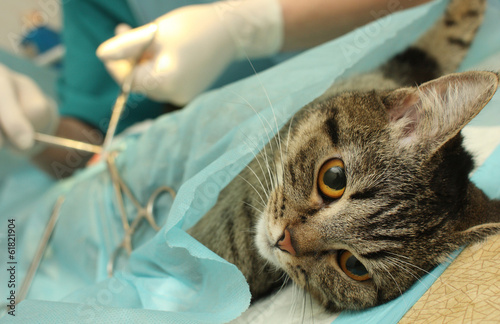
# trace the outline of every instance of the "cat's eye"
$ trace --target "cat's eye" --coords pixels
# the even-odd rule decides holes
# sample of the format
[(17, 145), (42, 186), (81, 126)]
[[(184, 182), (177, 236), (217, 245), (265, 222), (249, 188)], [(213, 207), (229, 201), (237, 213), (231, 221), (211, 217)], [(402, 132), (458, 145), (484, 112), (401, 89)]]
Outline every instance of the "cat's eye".
[(369, 273), (363, 264), (350, 252), (345, 250), (339, 252), (339, 256), (338, 261), (341, 268), (344, 273), (351, 278), (357, 281), (364, 281), (370, 279), (371, 277)]
[(346, 177), (345, 173), (344, 164), (342, 160), (338, 159), (331, 159), (324, 164), (320, 169), (318, 179), (318, 187), (321, 193), (325, 196), (332, 199), (336, 199), (340, 198), (343, 194), (345, 190), (346, 186)]

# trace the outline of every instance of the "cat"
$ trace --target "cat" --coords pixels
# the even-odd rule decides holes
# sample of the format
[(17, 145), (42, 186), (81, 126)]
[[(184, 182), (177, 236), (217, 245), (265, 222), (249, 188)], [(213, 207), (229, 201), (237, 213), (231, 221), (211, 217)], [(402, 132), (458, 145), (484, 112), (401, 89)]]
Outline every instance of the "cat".
[(491, 99), (498, 86), (499, 74), (492, 72), (468, 72), (453, 74), (464, 57), (482, 20), (486, 4), (481, 0), (452, 0), (442, 18), (411, 47), (374, 71), (335, 83), (329, 91), (300, 110), (279, 132), (244, 170), (221, 192), (216, 204), (188, 233), (219, 255), (239, 268), (248, 282), (253, 300), (266, 295), (283, 284), (288, 276), (328, 310), (362, 309), (384, 303), (399, 296), (417, 280), (461, 246), (482, 240), (500, 232), (500, 201), (491, 200), (468, 179), (473, 166), (471, 155), (463, 149), (460, 131)]

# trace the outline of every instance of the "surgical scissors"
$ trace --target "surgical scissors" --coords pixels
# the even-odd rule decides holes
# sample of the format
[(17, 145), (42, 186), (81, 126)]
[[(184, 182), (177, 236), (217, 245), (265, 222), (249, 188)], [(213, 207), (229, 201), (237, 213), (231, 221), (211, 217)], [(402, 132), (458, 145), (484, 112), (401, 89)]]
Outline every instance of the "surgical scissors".
[[(106, 161), (111, 178), (116, 199), (124, 230), (124, 238), (112, 254), (108, 262), (107, 267), (108, 276), (112, 277), (114, 270), (116, 261), (121, 250), (125, 250), (129, 256), (132, 251), (132, 237), (136, 230), (142, 219), (146, 220), (154, 230), (158, 231), (160, 229), (156, 222), (154, 215), (154, 205), (157, 198), (163, 193), (169, 193), (174, 200), (175, 198), (175, 191), (171, 188), (167, 186), (160, 186), (150, 196), (145, 206), (142, 206), (138, 200), (134, 196), (121, 177), (116, 166), (115, 162), (116, 150), (108, 154)], [(129, 223), (125, 209), (124, 199), (124, 194), (132, 203), (137, 210), (136, 217)]]

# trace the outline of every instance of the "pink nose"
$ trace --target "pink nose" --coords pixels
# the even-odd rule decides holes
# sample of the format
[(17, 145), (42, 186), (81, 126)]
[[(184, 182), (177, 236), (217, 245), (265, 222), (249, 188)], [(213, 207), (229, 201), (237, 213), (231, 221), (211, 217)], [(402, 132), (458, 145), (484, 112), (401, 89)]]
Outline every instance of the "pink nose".
[(277, 243), (277, 247), (282, 251), (287, 252), (294, 256), (296, 255), (296, 252), (292, 244), (291, 235), (288, 229), (285, 229), (283, 236), (280, 239)]

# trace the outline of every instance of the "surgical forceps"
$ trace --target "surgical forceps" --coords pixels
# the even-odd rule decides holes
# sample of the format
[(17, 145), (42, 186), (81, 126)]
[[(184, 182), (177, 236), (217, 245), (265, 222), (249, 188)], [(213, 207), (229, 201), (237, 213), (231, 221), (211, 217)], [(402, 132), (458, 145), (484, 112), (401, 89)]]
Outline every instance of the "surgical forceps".
[[(155, 220), (154, 213), (154, 205), (157, 198), (163, 193), (169, 193), (174, 200), (175, 198), (175, 191), (171, 188), (167, 186), (160, 186), (150, 196), (145, 206), (142, 206), (138, 200), (134, 196), (123, 180), (120, 176), (115, 163), (116, 150), (108, 155), (106, 161), (113, 185), (113, 187), (124, 231), (124, 238), (112, 254), (108, 262), (107, 267), (108, 276), (112, 276), (114, 271), (115, 263), (121, 250), (125, 250), (129, 256), (132, 251), (132, 237), (136, 230), (142, 219), (146, 220), (154, 230), (158, 231), (160, 229)], [(123, 197), (127, 196), (136, 209), (136, 217), (129, 223), (126, 213)]]
[(106, 134), (102, 146), (94, 145), (83, 142), (68, 139), (46, 134), (35, 132), (35, 140), (52, 145), (60, 146), (93, 153), (102, 154), (101, 159), (105, 160), (115, 134), (120, 117), (127, 103), (128, 98), (130, 94), (132, 86), (135, 67), (139, 63), (154, 40), (158, 31), (158, 25), (156, 21), (149, 24), (149, 28), (154, 28), (151, 38), (146, 44), (138, 56), (130, 60), (131, 62), (131, 70), (124, 80), (120, 88), (120, 92), (113, 106), (112, 113)]
[[(145, 218), (155, 231), (159, 230), (154, 217), (154, 204), (159, 195), (168, 191), (174, 200), (176, 191), (166, 186), (161, 186), (154, 191), (150, 197), (145, 207), (141, 206), (119, 174), (115, 164), (115, 159), (117, 152), (107, 155), (111, 143), (116, 131), (117, 124), (125, 106), (130, 93), (133, 80), (134, 67), (139, 63), (146, 50), (149, 48), (156, 36), (158, 27), (155, 21), (149, 25), (155, 29), (149, 42), (145, 46), (142, 52), (133, 61), (132, 70), (125, 79), (121, 87), (120, 92), (114, 105), (110, 123), (102, 146), (95, 145), (41, 133), (35, 133), (35, 140), (46, 143), (51, 145), (55, 145), (98, 154), (102, 154), (101, 158), (106, 160), (113, 184), (114, 189), (119, 206), (119, 210), (125, 234), (123, 240), (113, 253), (108, 263), (107, 268), (108, 274), (112, 275), (116, 259), (120, 250), (123, 249), (130, 255), (132, 251), (132, 236), (142, 219)], [(48, 224), (43, 235), (26, 276), (23, 281), (20, 291), (16, 297), (16, 304), (23, 300), (28, 292), (33, 278), (42, 260), (46, 248), (56, 224), (64, 197), (60, 197), (56, 203)], [(137, 217), (130, 223), (128, 222), (122, 197), (122, 192), (130, 199), (137, 209)]]

